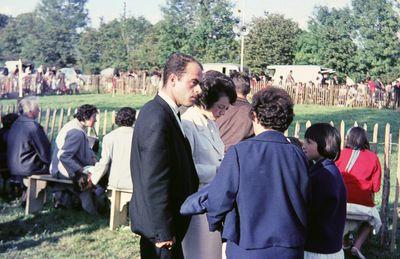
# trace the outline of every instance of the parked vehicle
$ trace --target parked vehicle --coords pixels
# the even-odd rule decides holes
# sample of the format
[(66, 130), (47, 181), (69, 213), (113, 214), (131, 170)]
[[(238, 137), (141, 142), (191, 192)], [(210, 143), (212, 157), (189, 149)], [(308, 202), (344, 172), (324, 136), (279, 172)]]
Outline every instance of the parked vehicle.
[[(239, 64), (229, 63), (204, 63), (203, 66), (204, 72), (211, 70), (214, 70), (222, 73), (228, 76), (235, 71), (240, 71), (240, 66)], [(246, 74), (249, 74), (249, 70), (248, 67), (244, 67), (243, 69)]]
[(335, 70), (317, 65), (271, 65), (267, 67), (268, 74), (272, 79), (274, 84), (278, 84), (282, 78), (284, 83), (291, 70), (292, 72), (292, 76), (295, 82), (300, 82), (305, 83), (312, 82), (317, 85), (322, 78), (323, 74), (331, 74), (335, 73)]

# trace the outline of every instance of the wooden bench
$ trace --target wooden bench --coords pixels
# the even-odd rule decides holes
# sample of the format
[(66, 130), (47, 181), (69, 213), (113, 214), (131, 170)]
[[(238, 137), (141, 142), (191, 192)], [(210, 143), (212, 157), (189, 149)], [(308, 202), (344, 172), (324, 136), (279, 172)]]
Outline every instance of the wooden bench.
[(73, 184), (72, 180), (54, 178), (50, 175), (31, 175), (28, 179), (26, 203), (25, 214), (26, 215), (38, 212), (42, 210), (43, 206), (46, 201), (46, 195), (45, 190), (49, 182), (59, 183), (64, 184)]
[(127, 216), (128, 213), (127, 208), (127, 204), (130, 202), (132, 194), (132, 190), (121, 189), (115, 188), (110, 188), (107, 190), (111, 192), (110, 202), (111, 200), (110, 213), (110, 221), (109, 226), (110, 230), (114, 230), (118, 227), (122, 225), (128, 225), (128, 221)]

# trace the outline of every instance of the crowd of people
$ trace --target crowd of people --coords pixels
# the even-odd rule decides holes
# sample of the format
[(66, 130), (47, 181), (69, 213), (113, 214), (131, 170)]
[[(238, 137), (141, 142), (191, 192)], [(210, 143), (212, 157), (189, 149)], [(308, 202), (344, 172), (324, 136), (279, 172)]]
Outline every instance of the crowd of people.
[(55, 68), (48, 68), (41, 66), (35, 70), (31, 63), (30, 65), (22, 65), (22, 71), (19, 71), (18, 66), (11, 70), (6, 67), (2, 68), (0, 76), (0, 98), (8, 98), (12, 97), (12, 94), (19, 91), (18, 87), (21, 74), (22, 86), (23, 95), (42, 95), (55, 94), (59, 95), (64, 94), (78, 94), (82, 85), (84, 84), (84, 80), (78, 76), (72, 68), (64, 70)]
[[(267, 87), (254, 95), (250, 104), (247, 99), (251, 80), (247, 75), (236, 72), (229, 77), (217, 71), (203, 72), (202, 65), (194, 57), (175, 52), (167, 60), (163, 70), (162, 85), (154, 99), (143, 105), (136, 121), (136, 111), (129, 107), (122, 107), (115, 116), (118, 127), (103, 137), (100, 161), (94, 152), (86, 130), (96, 122), (97, 108), (87, 103), (79, 107), (73, 119), (64, 125), (58, 134), (52, 148), (42, 128), (35, 120), (39, 111), (39, 97), (26, 97), (19, 102), (19, 114), (5, 115), (2, 119), (3, 127), (0, 131), (1, 158), (0, 163), (3, 179), (9, 179), (11, 195), (23, 197), (26, 177), (35, 174), (50, 174), (56, 178), (73, 180), (73, 187), (52, 185), (54, 208), (69, 208), (80, 206), (91, 215), (99, 215), (107, 206), (105, 192), (108, 186), (134, 191), (129, 206), (132, 231), (140, 236), (140, 253), (142, 258), (188, 258), (192, 259), (251, 258), (344, 258), (344, 249), (348, 249), (355, 257), (364, 258), (361, 247), (369, 235), (378, 231), (381, 224), (372, 195), (380, 190), (381, 169), (378, 157), (370, 151), (366, 131), (358, 127), (351, 128), (346, 135), (345, 149), (341, 150), (339, 131), (328, 123), (316, 123), (307, 129), (303, 141), (283, 135), (294, 119), (294, 104), (288, 93), (279, 87)], [(370, 221), (361, 223), (355, 241), (345, 230), (346, 216), (348, 212), (364, 215), (373, 215)]]

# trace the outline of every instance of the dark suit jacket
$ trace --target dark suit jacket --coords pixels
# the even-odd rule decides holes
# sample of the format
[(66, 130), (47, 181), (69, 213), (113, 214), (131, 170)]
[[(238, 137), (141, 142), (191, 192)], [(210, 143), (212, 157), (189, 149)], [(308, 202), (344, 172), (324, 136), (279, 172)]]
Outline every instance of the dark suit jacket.
[(35, 121), (27, 116), (21, 115), (13, 124), (7, 136), (7, 153), (8, 165), (11, 175), (24, 176), (29, 176), (33, 174), (49, 174), (49, 165), (51, 160), (50, 155), (50, 143), (42, 127)]
[(190, 217), (179, 215), (179, 208), (187, 197), (198, 189), (199, 182), (191, 154), (190, 144), (184, 136), (175, 118), (171, 108), (161, 97), (156, 96), (153, 100), (144, 105), (140, 112), (136, 122), (132, 141), (131, 160), (131, 172), (133, 184), (133, 194), (130, 206), (130, 211), (132, 231), (147, 238), (157, 241), (171, 240), (174, 235), (178, 240), (182, 240), (190, 222)]
[(307, 160), (302, 150), (290, 143), (282, 133), (274, 131), (268, 131), (246, 140), (230, 148), (222, 162), (216, 176), (208, 187), (207, 216), (211, 232), (223, 228), (222, 237), (236, 244), (245, 249), (262, 249), (274, 247), (281, 247), (302, 249), (305, 242), (307, 219), (307, 209), (310, 192)]

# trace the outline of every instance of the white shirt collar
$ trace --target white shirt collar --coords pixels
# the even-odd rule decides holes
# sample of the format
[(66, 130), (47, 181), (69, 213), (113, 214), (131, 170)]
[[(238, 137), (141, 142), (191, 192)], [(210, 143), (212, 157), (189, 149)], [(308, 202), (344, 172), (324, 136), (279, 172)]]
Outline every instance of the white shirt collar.
[(166, 94), (162, 91), (159, 91), (158, 95), (165, 101), (167, 102), (167, 103), (170, 107), (174, 113), (176, 115), (179, 111), (179, 109), (176, 103)]

